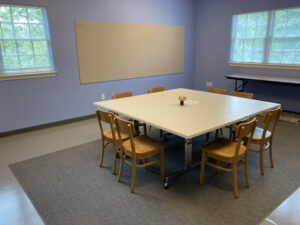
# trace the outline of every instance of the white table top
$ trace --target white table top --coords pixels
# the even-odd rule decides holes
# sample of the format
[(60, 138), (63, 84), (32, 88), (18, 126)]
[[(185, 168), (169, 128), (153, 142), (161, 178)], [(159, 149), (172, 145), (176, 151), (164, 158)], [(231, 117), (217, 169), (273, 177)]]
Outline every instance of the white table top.
[(267, 75), (249, 74), (230, 74), (232, 75), (227, 75), (224, 77), (230, 78), (237, 79), (256, 80), (270, 82), (282, 83), (293, 84), (300, 84), (300, 77), (295, 77), (281, 76)]
[[(280, 106), (280, 104), (230, 96), (226, 95), (222, 95), (199, 91), (179, 88), (171, 90), (118, 99), (104, 101), (94, 102), (96, 106), (122, 114), (139, 121), (144, 122), (158, 128), (175, 134), (184, 138), (189, 139), (200, 135), (234, 123), (242, 119), (259, 114), (267, 110)], [(184, 106), (180, 106), (178, 100), (178, 96), (185, 96), (188, 98)]]

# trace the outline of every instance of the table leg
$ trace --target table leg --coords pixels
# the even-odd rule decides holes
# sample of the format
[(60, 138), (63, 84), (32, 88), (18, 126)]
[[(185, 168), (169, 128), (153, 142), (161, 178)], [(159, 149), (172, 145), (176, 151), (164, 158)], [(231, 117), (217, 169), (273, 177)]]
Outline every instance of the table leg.
[(192, 166), (192, 139), (185, 139), (185, 167), (188, 168)]
[(186, 139), (185, 142), (185, 167), (182, 169), (171, 174), (166, 177), (164, 187), (166, 189), (168, 188), (170, 179), (174, 178), (175, 177), (185, 173), (191, 168), (200, 164), (198, 163), (192, 166), (192, 139)]

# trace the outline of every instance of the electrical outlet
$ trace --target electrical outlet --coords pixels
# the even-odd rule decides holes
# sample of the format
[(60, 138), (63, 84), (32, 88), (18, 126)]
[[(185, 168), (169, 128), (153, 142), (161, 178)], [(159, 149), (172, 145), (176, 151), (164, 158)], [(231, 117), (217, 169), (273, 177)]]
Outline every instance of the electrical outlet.
[(206, 86), (208, 87), (212, 87), (212, 82), (206, 82)]
[(105, 100), (105, 94), (103, 92), (101, 95), (101, 100)]

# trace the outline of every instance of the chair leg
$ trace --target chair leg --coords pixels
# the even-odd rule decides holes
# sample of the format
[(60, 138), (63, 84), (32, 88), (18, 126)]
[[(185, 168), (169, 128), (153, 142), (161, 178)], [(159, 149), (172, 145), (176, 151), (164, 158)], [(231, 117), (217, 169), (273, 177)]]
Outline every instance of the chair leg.
[(132, 194), (134, 191), (136, 176), (136, 159), (133, 159), (132, 166), (132, 173), (131, 184), (131, 188), (130, 190)]
[(250, 187), (248, 176), (248, 171), (247, 158), (245, 161), (244, 167), (245, 173), (245, 177), (246, 187), (250, 188), (248, 187)]
[(200, 184), (203, 184), (204, 180), (205, 170), (205, 163), (206, 159), (204, 158), (206, 158), (204, 150), (202, 150), (202, 155), (201, 164), (200, 179)]
[(240, 197), (238, 196), (238, 192), (237, 177), (237, 164), (235, 161), (233, 164), (233, 172), (232, 170), (233, 174), (233, 185), (234, 193), (234, 197), (236, 198)]
[(116, 173), (115, 174), (116, 169), (116, 165), (117, 153), (116, 146), (114, 146), (113, 155), (113, 159), (112, 174), (115, 175)]
[(264, 175), (264, 162), (263, 155), (264, 151), (263, 153), (264, 144), (263, 142), (260, 146), (260, 167), (261, 175)]
[(218, 138), (219, 130), (218, 128), (215, 133), (215, 140)]
[(102, 167), (104, 156), (104, 149), (105, 147), (103, 137), (102, 139), (102, 147), (101, 156), (99, 164), (100, 167)]
[(269, 153), (271, 168), (273, 168), (274, 167), (272, 155), (272, 140), (270, 140)]
[(124, 161), (124, 157), (125, 157), (123, 153), (121, 151), (120, 156), (120, 167), (117, 181), (120, 182), (122, 177), (123, 167)]
[(206, 133), (206, 142), (209, 140), (210, 134), (211, 133)]
[(160, 153), (160, 163), (161, 177), (162, 180), (165, 180), (165, 176), (164, 161), (164, 149), (162, 146)]
[(220, 133), (223, 137), (223, 130), (224, 129), (220, 128)]
[(145, 123), (143, 123), (143, 131), (145, 136), (147, 136), (147, 128)]

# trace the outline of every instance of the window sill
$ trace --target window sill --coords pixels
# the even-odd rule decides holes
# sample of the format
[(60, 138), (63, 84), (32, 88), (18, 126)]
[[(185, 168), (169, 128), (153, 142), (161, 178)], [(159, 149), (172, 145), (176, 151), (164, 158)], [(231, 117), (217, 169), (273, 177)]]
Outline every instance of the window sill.
[(27, 79), (35, 78), (50, 77), (56, 76), (57, 72), (58, 71), (47, 71), (45, 72), (38, 72), (24, 73), (6, 74), (0, 74), (0, 81), (10, 80)]
[(228, 62), (228, 64), (231, 68), (232, 66), (241, 67), (247, 67), (264, 68), (281, 69), (285, 69), (300, 70), (300, 65), (284, 64), (266, 64), (254, 63), (250, 63), (232, 62)]

